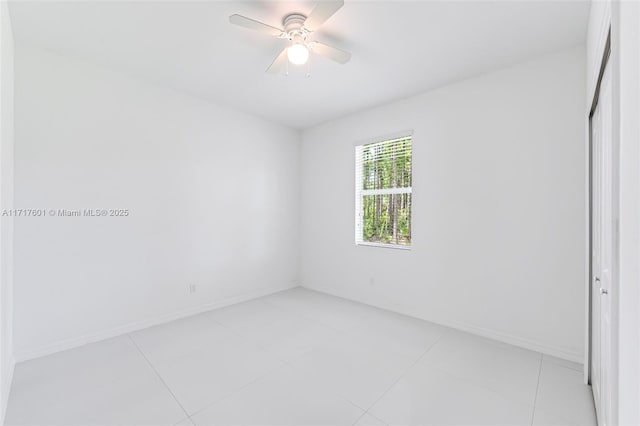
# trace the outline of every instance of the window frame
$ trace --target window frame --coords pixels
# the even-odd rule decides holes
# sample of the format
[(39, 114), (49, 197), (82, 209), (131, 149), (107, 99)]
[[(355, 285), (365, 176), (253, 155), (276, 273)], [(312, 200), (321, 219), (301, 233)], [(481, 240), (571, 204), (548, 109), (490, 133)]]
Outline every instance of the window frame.
[[(385, 248), (406, 251), (411, 251), (413, 244), (413, 234), (411, 237), (411, 245), (406, 245), (363, 241), (363, 221), (362, 214), (363, 197), (367, 195), (381, 195), (407, 193), (412, 194), (413, 198), (413, 176), (414, 152), (413, 148), (414, 136), (413, 129), (403, 131), (358, 141), (354, 142), (354, 183), (355, 219), (354, 226), (355, 244), (356, 246)], [(412, 179), (412, 187), (369, 190), (362, 189), (362, 162), (358, 160), (361, 155), (361, 148), (367, 145), (389, 141), (404, 138), (411, 138), (411, 157), (412, 165), (411, 169)], [(410, 219), (412, 221), (414, 209), (413, 199)]]

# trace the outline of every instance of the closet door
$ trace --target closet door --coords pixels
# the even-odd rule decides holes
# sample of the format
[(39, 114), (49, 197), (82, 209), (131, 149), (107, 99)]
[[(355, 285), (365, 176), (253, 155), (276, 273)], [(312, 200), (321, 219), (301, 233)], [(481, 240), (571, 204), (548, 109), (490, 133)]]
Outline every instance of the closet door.
[(599, 425), (610, 426), (611, 402), (611, 298), (609, 294), (611, 287), (611, 275), (613, 251), (612, 145), (612, 87), (608, 66), (603, 75), (597, 104), (591, 119), (592, 163), (592, 240), (591, 337), (591, 382)]

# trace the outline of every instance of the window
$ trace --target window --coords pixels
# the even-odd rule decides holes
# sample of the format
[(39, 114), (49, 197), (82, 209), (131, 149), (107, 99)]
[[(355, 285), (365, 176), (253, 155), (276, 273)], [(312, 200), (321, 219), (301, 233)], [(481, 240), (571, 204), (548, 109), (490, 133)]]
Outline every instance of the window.
[(412, 136), (402, 137), (369, 144), (355, 146), (356, 176), (355, 187), (356, 223), (355, 244), (403, 247), (408, 248), (411, 244), (412, 177)]

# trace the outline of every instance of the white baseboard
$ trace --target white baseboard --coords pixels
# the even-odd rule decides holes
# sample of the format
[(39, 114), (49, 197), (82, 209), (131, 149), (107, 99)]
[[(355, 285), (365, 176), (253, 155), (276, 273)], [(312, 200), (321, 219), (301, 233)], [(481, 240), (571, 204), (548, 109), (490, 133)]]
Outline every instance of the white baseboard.
[(231, 305), (297, 287), (297, 284), (289, 284), (249, 293), (202, 305), (185, 309), (150, 319), (138, 321), (110, 329), (88, 334), (81, 336), (52, 343), (36, 349), (15, 353), (15, 362), (22, 362), (82, 346), (88, 344), (104, 340), (165, 323)]
[(443, 321), (429, 320), (452, 328), (453, 328), (512, 345), (549, 355), (559, 358), (577, 363), (582, 365), (584, 354), (582, 353), (568, 351), (564, 349), (547, 345), (542, 343), (493, 330), (480, 327), (460, 322), (452, 321)]
[(5, 417), (12, 385), (13, 378), (15, 367), (16, 361), (14, 358), (10, 358), (9, 367), (7, 376), (7, 380), (2, 385), (1, 393), (2, 397), (1, 405), (0, 420), (0, 425), (5, 425)]
[(416, 315), (394, 310), (384, 306), (353, 299), (328, 291), (320, 290), (302, 285), (305, 288), (367, 305), (415, 318), (431, 322), (437, 324), (491, 339), (504, 343), (538, 352), (581, 364), (584, 362), (584, 353), (568, 351), (562, 348), (547, 345), (542, 343), (512, 335), (466, 323), (445, 318), (430, 317), (426, 315)]
[[(299, 285), (293, 284), (250, 293), (207, 304), (178, 311), (152, 319), (139, 321), (111, 329), (53, 343), (34, 350), (16, 353), (15, 358), (12, 362), (10, 374), (12, 376), (15, 363), (37, 358), (99, 341), (104, 340), (175, 320), (187, 317), (215, 309), (231, 305), (297, 287)], [(582, 364), (584, 354), (570, 351), (531, 340), (461, 322), (443, 318), (430, 317), (423, 315), (417, 316), (389, 309), (387, 307), (352, 299), (327, 291), (307, 287), (308, 289), (365, 304), (431, 322), (448, 327), (467, 332), (498, 341)]]

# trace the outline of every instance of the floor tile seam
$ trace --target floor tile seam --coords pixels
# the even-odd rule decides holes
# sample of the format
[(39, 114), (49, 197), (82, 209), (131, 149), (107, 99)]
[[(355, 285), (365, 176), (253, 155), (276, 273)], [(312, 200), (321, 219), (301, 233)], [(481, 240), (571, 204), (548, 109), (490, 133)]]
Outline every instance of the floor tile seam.
[(352, 424), (352, 426), (355, 426), (366, 414), (367, 416), (367, 412), (365, 410)]
[[(563, 421), (563, 425), (572, 426), (586, 426), (587, 423), (580, 421), (579, 419), (571, 418), (555, 410), (539, 409), (539, 411), (552, 416), (557, 419)], [(597, 426), (597, 421), (594, 416), (594, 421), (593, 426)]]
[(196, 410), (192, 413), (187, 415), (190, 419), (208, 409), (236, 395), (241, 392), (248, 387), (254, 384), (263, 379), (267, 376), (281, 369), (288, 368), (289, 366), (283, 363), (281, 365), (262, 374), (243, 385), (238, 388), (233, 390), (228, 394), (209, 403), (205, 406), (201, 408)]
[[(312, 378), (313, 383), (314, 389), (319, 390), (323, 393), (330, 395), (350, 404), (364, 412), (363, 415), (366, 414), (366, 409), (356, 403), (349, 398), (325, 384), (321, 381), (313, 380)], [(290, 366), (294, 372), (299, 371), (299, 367), (292, 363)]]
[(182, 419), (178, 422), (173, 425), (174, 426), (179, 425), (179, 424), (184, 422), (185, 420), (189, 420), (189, 421), (192, 425), (193, 423), (190, 417), (188, 416)]
[(511, 404), (514, 404), (529, 408), (534, 411), (534, 405), (518, 400), (506, 396), (502, 393), (495, 390), (482, 385), (474, 381), (464, 377), (454, 374), (450, 372), (434, 366), (430, 366), (429, 368), (440, 372), (446, 375), (465, 383), (466, 384), (490, 393)]
[[(436, 346), (447, 332), (445, 331), (410, 365), (399, 374), (399, 375), (393, 382), (373, 403), (365, 410), (365, 414), (370, 414), (376, 418), (376, 416), (370, 413), (370, 411), (401, 379), (405, 377), (408, 372), (416, 365), (430, 352), (432, 348)], [(387, 424), (386, 420), (383, 420), (383, 423)]]
[(295, 310), (290, 308), (286, 308), (269, 301), (261, 301), (265, 304), (273, 308), (279, 309), (283, 311), (284, 312), (302, 317), (308, 319), (310, 318), (307, 318), (302, 314)]
[(167, 383), (141, 349), (130, 334), (127, 335), (140, 354), (145, 360), (149, 366), (153, 371), (170, 394), (180, 408), (184, 413), (186, 417), (190, 417), (189, 414)]
[[(300, 314), (299, 316), (312, 322), (328, 330), (332, 331), (336, 333), (342, 337), (357, 337), (362, 334), (357, 330), (347, 329), (340, 329), (333, 326), (325, 323), (313, 318)], [(365, 340), (358, 340), (358, 344), (362, 346), (368, 345), (368, 342)], [(443, 327), (443, 334), (447, 333), (453, 329), (449, 330), (447, 327)], [(425, 320), (418, 320), (432, 325), (438, 325)], [(353, 303), (364, 305), (362, 306), (370, 307), (369, 305), (363, 304), (359, 302), (355, 302)]]
[(433, 366), (429, 366), (430, 369), (436, 370), (447, 375), (467, 384), (491, 393), (498, 396), (502, 399), (513, 404), (516, 404), (528, 407), (534, 408), (534, 404), (513, 398), (502, 393), (494, 389), (492, 389), (466, 377), (451, 372), (438, 367)]
[[(243, 341), (248, 340), (234, 333), (233, 335), (227, 336), (207, 343), (184, 352), (178, 355), (163, 359), (156, 360), (158, 366), (155, 368), (160, 369), (162, 364), (169, 364), (177, 360), (181, 360), (197, 353), (203, 351), (213, 348), (217, 345), (225, 344), (232, 338), (237, 338)], [(144, 351), (138, 346), (138, 342), (136, 342), (136, 338), (132, 333), (128, 335), (144, 354)]]
[(268, 301), (261, 301), (265, 304), (269, 306), (274, 308), (279, 309), (283, 312), (299, 317), (318, 324), (321, 325), (325, 325), (317, 320), (297, 311), (297, 310), (282, 307)]
[[(457, 333), (466, 333), (454, 328), (442, 325), (431, 321), (379, 307), (342, 297), (312, 289), (303, 287), (306, 290), (312, 292), (346, 301), (353, 304), (363, 306), (367, 308), (387, 314), (409, 319), (435, 326), (443, 329), (443, 333), (434, 344), (429, 347), (427, 351), (431, 349), (435, 344), (439, 342), (440, 338), (446, 334)], [(348, 329), (344, 330), (339, 329), (315, 319), (288, 309), (273, 305), (267, 301), (263, 301), (263, 303), (288, 311), (294, 312), (299, 316), (318, 324), (343, 336), (357, 336), (360, 334), (355, 330)], [(501, 344), (500, 349), (504, 349), (511, 350), (515, 349), (527, 352), (539, 353), (519, 347), (518, 346), (483, 337), (472, 333), (468, 333), (475, 337), (479, 337), (487, 340), (491, 342)], [(553, 363), (556, 365), (569, 369), (576, 370), (564, 365)]]
[(223, 328), (229, 331), (236, 337), (245, 342), (249, 343), (254, 344), (259, 348), (260, 346), (256, 341), (251, 338), (247, 337), (239, 332), (233, 328), (221, 322), (214, 318), (212, 318), (213, 322), (217, 324)]
[(538, 375), (534, 400), (532, 413), (531, 418), (531, 425), (533, 426), (534, 416), (535, 418), (535, 412), (537, 400), (540, 384), (541, 371), (542, 369), (544, 358), (544, 354), (541, 353), (540, 356), (539, 366), (538, 371)]
[[(256, 299), (262, 304), (276, 310), (279, 314), (283, 314), (294, 317), (309, 320), (313, 320), (307, 317), (303, 314), (294, 310), (285, 308), (281, 306), (274, 304), (268, 302), (270, 301), (265, 301), (263, 296), (263, 298)], [(286, 319), (284, 318), (277, 318), (276, 321)]]
[(357, 420), (353, 423), (352, 422), (352, 426), (355, 426), (364, 416), (368, 415), (372, 417), (381, 423), (385, 425), (388, 425), (388, 422), (384, 421), (378, 417), (367, 411), (366, 411), (360, 416), (359, 416)]
[[(537, 405), (538, 402), (537, 397), (538, 391), (536, 394), (536, 399), (534, 409), (534, 416), (536, 409), (553, 416), (565, 422), (569, 425), (575, 426), (584, 424), (581, 420), (572, 415), (569, 416), (562, 412), (555, 409), (540, 409)], [(575, 372), (576, 370), (553, 363), (551, 363), (555, 366), (567, 368)], [(593, 396), (591, 392), (590, 393), (589, 403), (593, 405)], [(594, 421), (593, 425), (597, 426), (597, 420), (594, 416)], [(543, 363), (544, 359), (541, 363), (541, 370)], [(592, 411), (595, 413), (595, 406)]]
[[(294, 314), (299, 317), (305, 319), (323, 327), (335, 332), (342, 334), (346, 334), (345, 330), (341, 330), (314, 318), (298, 312), (292, 309), (288, 309), (279, 307), (269, 303), (267, 300), (263, 302), (272, 306)], [(371, 306), (364, 304), (360, 302), (350, 301), (353, 303), (372, 308)], [(343, 299), (338, 296), (329, 295), (336, 298)]]
[[(263, 349), (263, 345), (260, 345), (258, 341), (254, 339), (243, 334), (232, 327), (225, 324), (221, 322), (216, 318), (212, 318), (212, 321), (222, 327), (232, 332), (236, 336), (248, 342), (255, 344), (260, 348)], [(302, 318), (315, 322), (317, 321), (307, 318), (301, 315), (296, 315)], [(267, 304), (267, 302), (261, 301), (262, 304)], [(271, 306), (276, 308), (281, 309), (281, 308), (275, 306)], [(318, 322), (319, 325), (324, 325), (322, 324)], [(258, 298), (254, 300), (259, 300)], [(212, 312), (216, 310), (212, 310)]]
[[(243, 335), (231, 328), (221, 323), (218, 323), (221, 326), (233, 333), (235, 337), (236, 337), (245, 342), (255, 346), (255, 352), (269, 353), (266, 345), (261, 344), (256, 340), (252, 338)], [(273, 357), (283, 364), (292, 367), (291, 360), (285, 359), (277, 355), (273, 355)], [(295, 357), (297, 358), (305, 354), (303, 354)], [(217, 322), (214, 318), (214, 322)]]
[[(282, 364), (277, 368), (257, 377), (257, 378), (219, 399), (208, 404), (204, 407), (190, 414), (181, 406), (187, 417), (191, 418), (204, 410), (213, 406), (238, 393), (263, 378), (267, 375), (272, 373), (283, 367), (295, 368), (295, 364), (290, 360), (286, 360), (277, 356), (273, 356)], [(261, 347), (256, 341), (240, 333), (231, 327), (212, 318), (213, 322), (230, 331), (236, 337), (246, 342), (256, 345), (256, 349), (262, 351), (266, 351), (265, 348)], [(366, 410), (338, 393), (330, 392), (329, 389), (324, 389), (327, 393), (337, 397), (352, 405), (366, 413)], [(310, 318), (304, 318), (330, 330), (338, 333), (342, 335), (351, 335)], [(311, 351), (318, 349), (318, 346), (314, 346), (312, 349), (295, 358), (298, 358)], [(147, 362), (152, 365), (155, 373), (163, 379), (143, 353)], [(169, 386), (162, 380), (167, 388)], [(142, 352), (140, 348), (136, 345), (139, 351)], [(198, 350), (195, 350), (191, 353), (194, 353)], [(177, 399), (172, 393), (173, 397)], [(132, 336), (129, 337), (133, 340)], [(297, 316), (304, 317), (302, 315)]]

